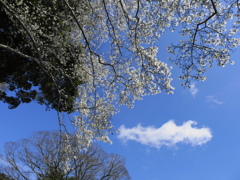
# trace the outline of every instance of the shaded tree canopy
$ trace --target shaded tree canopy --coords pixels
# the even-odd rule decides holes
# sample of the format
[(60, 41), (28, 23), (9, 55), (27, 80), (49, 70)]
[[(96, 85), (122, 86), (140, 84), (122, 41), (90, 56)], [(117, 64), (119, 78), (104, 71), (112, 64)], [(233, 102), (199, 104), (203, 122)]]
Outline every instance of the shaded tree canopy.
[(5, 143), (4, 152), (0, 157), (6, 163), (2, 167), (1, 172), (5, 173), (10, 178), (18, 180), (29, 180), (35, 178), (39, 180), (88, 180), (92, 179), (105, 180), (126, 180), (130, 179), (128, 172), (125, 166), (125, 162), (122, 156), (115, 154), (106, 154), (101, 147), (96, 144), (93, 144), (87, 148), (78, 146), (76, 137), (73, 135), (67, 136), (58, 132), (41, 131), (33, 133), (33, 135), (28, 138), (18, 141)]
[[(230, 56), (232, 51), (239, 46), (240, 42), (236, 35), (240, 24), (240, 8), (239, 1), (235, 0), (153, 0), (51, 0), (28, 0), (14, 1), (0, 0), (0, 6), (3, 17), (0, 30), (1, 34), (0, 50), (3, 56), (0, 68), (7, 73), (0, 74), (0, 82), (8, 85), (9, 91), (15, 92), (16, 96), (8, 95), (6, 90), (0, 90), (2, 101), (9, 103), (11, 108), (15, 107), (21, 102), (29, 102), (35, 99), (60, 111), (67, 112), (77, 111), (77, 115), (71, 120), (78, 134), (79, 141), (88, 144), (94, 139), (109, 141), (108, 134), (114, 130), (110, 120), (113, 115), (118, 112), (120, 106), (125, 105), (131, 108), (136, 100), (141, 100), (144, 96), (164, 92), (171, 94), (174, 89), (171, 85), (171, 67), (158, 57), (158, 46), (161, 41), (161, 37), (168, 30), (177, 30), (182, 37), (179, 44), (173, 44), (168, 47), (168, 52), (176, 55), (170, 60), (180, 67), (183, 74), (180, 78), (184, 80), (183, 85), (190, 86), (192, 80), (205, 80), (204, 72), (215, 63), (222, 67), (231, 62)], [(11, 70), (12, 64), (17, 64), (20, 69)]]
[[(74, 67), (80, 64), (79, 57), (83, 53), (80, 46), (78, 48), (71, 45), (70, 35), (72, 26), (71, 23), (71, 18), (69, 18), (69, 13), (66, 9), (63, 2), (51, 0), (47, 1), (26, 0), (20, 1), (11, 0), (9, 1), (0, 1), (0, 60), (1, 66), (0, 82), (8, 84), (8, 89), (11, 93), (4, 91), (0, 91), (0, 100), (9, 104), (10, 109), (15, 108), (21, 103), (28, 103), (36, 99), (40, 104), (44, 104), (59, 111), (72, 112), (75, 99), (77, 95), (77, 86), (82, 83), (80, 79), (74, 72)], [(77, 1), (72, 1), (72, 6), (77, 6)], [(68, 20), (68, 23), (63, 22)]]

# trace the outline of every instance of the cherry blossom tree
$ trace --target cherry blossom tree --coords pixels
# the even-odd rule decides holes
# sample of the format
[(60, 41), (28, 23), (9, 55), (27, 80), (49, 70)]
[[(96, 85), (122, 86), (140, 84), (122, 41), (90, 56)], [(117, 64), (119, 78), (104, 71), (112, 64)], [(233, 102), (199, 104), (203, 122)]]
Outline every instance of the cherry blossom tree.
[[(41, 0), (37, 4), (32, 0), (13, 1), (0, 0), (0, 5), (11, 21), (16, 24), (19, 32), (27, 37), (25, 41), (30, 47), (32, 53), (28, 54), (23, 45), (19, 48), (6, 44), (0, 44), (0, 48), (36, 62), (43, 71), (52, 81), (50, 88), (55, 87), (56, 104), (63, 104), (70, 99), (75, 102), (70, 109), (77, 112), (74, 117), (70, 119), (76, 130), (76, 135), (79, 140), (79, 144), (84, 143), (87, 147), (93, 139), (109, 141), (108, 134), (113, 132), (114, 128), (111, 123), (110, 119), (118, 111), (120, 106), (125, 105), (132, 108), (135, 100), (140, 100), (145, 96), (162, 92), (173, 93), (171, 83), (171, 67), (157, 57), (159, 40), (166, 30), (179, 30), (179, 35), (183, 36), (179, 44), (173, 44), (168, 47), (168, 52), (175, 55), (172, 61), (182, 69), (183, 74), (180, 78), (184, 80), (183, 85), (190, 85), (192, 80), (205, 80), (204, 73), (207, 67), (211, 67), (215, 62), (220, 66), (224, 66), (230, 62), (230, 54), (239, 44), (239, 40), (235, 34), (238, 30), (240, 22), (239, 17), (239, 0), (233, 0), (115, 0), (80, 0), (76, 1), (64, 0), (50, 0), (50, 5), (46, 5), (47, 1)], [(35, 20), (36, 15), (28, 15), (29, 4), (34, 7), (41, 17), (51, 17), (49, 26), (39, 26)], [(75, 62), (70, 66), (65, 66), (70, 61), (69, 54)], [(72, 94), (67, 92), (68, 86), (76, 90)], [(62, 78), (69, 81), (66, 88), (66, 83), (61, 84)], [(53, 55), (59, 61), (60, 65), (51, 59)], [(45, 31), (46, 27), (50, 27), (51, 31)], [(54, 15), (48, 12), (59, 12)], [(23, 7), (27, 11), (22, 11)], [(74, 51), (69, 52), (69, 48)], [(58, 106), (53, 106), (58, 110)], [(64, 121), (60, 124), (64, 126)]]
[[(131, 108), (135, 100), (141, 99), (146, 95), (159, 93), (163, 90), (171, 95), (173, 88), (171, 85), (170, 70), (171, 68), (157, 57), (159, 38), (168, 30), (179, 29), (179, 35), (184, 36), (178, 45), (174, 44), (169, 46), (168, 50), (175, 55), (175, 58), (170, 60), (182, 69), (183, 74), (180, 78), (184, 80), (183, 85), (191, 86), (191, 80), (205, 80), (206, 78), (203, 74), (206, 70), (207, 66), (211, 67), (215, 61), (220, 66), (224, 66), (230, 62), (230, 52), (239, 45), (239, 39), (234, 36), (239, 27), (239, 1), (187, 0), (180, 1), (170, 0), (153, 1), (139, 0), (132, 1), (124, 0), (115, 1), (109, 0), (98, 1), (88, 1), (89, 13), (83, 12), (79, 21), (76, 25), (77, 32), (75, 40), (80, 41), (86, 45), (86, 49), (88, 62), (88, 81), (79, 87), (80, 97), (77, 101), (77, 108), (80, 114), (75, 119), (74, 123), (81, 130), (77, 132), (87, 132), (89, 139), (96, 137), (101, 140), (108, 140), (107, 136), (98, 136), (99, 132), (102, 135), (104, 131), (112, 128), (111, 124), (108, 120), (118, 109), (119, 105), (126, 105)], [(77, 20), (77, 16), (73, 11), (73, 16)], [(87, 15), (91, 13), (91, 18)]]
[(172, 61), (182, 69), (183, 75), (179, 78), (184, 80), (183, 86), (190, 85), (192, 80), (201, 80), (203, 81), (207, 78), (202, 74), (209, 68), (216, 64), (223, 67), (229, 63), (234, 64), (234, 62), (230, 59), (232, 51), (233, 53), (239, 45), (240, 41), (236, 33), (238, 32), (240, 23), (239, 14), (240, 11), (239, 6), (239, 1), (233, 0), (211, 0), (207, 1), (185, 1), (185, 6), (180, 6), (177, 11), (179, 16), (178, 22), (181, 26), (180, 33), (183, 37), (178, 45), (172, 45), (168, 47), (168, 51), (176, 55)]

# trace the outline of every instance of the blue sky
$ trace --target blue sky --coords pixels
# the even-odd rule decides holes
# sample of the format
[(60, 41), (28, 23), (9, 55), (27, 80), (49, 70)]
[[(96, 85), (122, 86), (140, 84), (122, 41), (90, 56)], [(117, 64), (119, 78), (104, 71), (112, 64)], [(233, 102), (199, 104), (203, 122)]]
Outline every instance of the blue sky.
[[(134, 109), (130, 109), (122, 107), (120, 113), (113, 117), (113, 123), (116, 128), (124, 127), (120, 133), (112, 136), (113, 145), (100, 143), (106, 152), (123, 155), (126, 159), (126, 166), (133, 180), (231, 180), (240, 180), (240, 115), (240, 80), (239, 59), (237, 53), (232, 57), (236, 64), (234, 65), (229, 65), (225, 67), (214, 67), (208, 70), (206, 74), (207, 78), (206, 82), (194, 82), (191, 89), (184, 88), (179, 84), (183, 83), (177, 77), (181, 75), (180, 70), (174, 67), (172, 76), (174, 79), (172, 84), (175, 88), (174, 94), (168, 95), (164, 93), (152, 96), (147, 96), (141, 101), (136, 101)], [(53, 111), (45, 111), (45, 107), (34, 102), (29, 104), (25, 104), (13, 110), (8, 110), (6, 104), (0, 103), (0, 148), (2, 148), (4, 142), (17, 140), (29, 136), (33, 131), (58, 129), (57, 113)], [(166, 59), (166, 51), (163, 43), (159, 55), (162, 59)]]
[[(234, 65), (223, 68), (211, 68), (207, 74), (208, 78), (205, 82), (196, 82), (193, 91), (179, 87), (180, 81), (177, 80), (173, 83), (176, 88), (174, 95), (168, 95), (162, 94), (147, 97), (142, 101), (137, 102), (133, 110), (124, 109), (115, 117), (117, 126), (124, 124), (126, 128), (131, 129), (141, 123), (142, 127), (154, 126), (156, 129), (173, 120), (180, 129), (184, 123), (190, 120), (198, 122), (192, 126), (193, 133), (191, 135), (195, 137), (194, 133), (200, 133), (195, 129), (208, 129), (212, 136), (207, 142), (200, 145), (188, 144), (184, 141), (169, 146), (163, 145), (160, 147), (151, 147), (151, 144), (140, 144), (147, 142), (139, 138), (137, 140), (130, 140), (125, 142), (118, 138), (114, 137), (112, 146), (106, 146), (109, 152), (113, 151), (117, 153), (122, 154), (126, 157), (127, 166), (131, 175), (134, 180), (193, 180), (210, 180), (214, 179), (223, 180), (236, 180), (240, 179), (240, 175), (239, 171), (240, 165), (240, 143), (239, 139), (240, 135), (240, 123), (239, 119), (240, 111), (240, 95), (239, 90), (240, 84), (238, 78), (240, 74), (239, 69), (239, 62)], [(155, 137), (148, 137), (152, 141), (161, 139), (156, 133)], [(135, 135), (141, 136), (140, 131), (135, 130)], [(204, 132), (200, 132), (203, 138), (207, 136)], [(184, 131), (182, 134), (178, 132), (177, 136), (184, 136)], [(143, 134), (147, 139), (148, 133)], [(129, 136), (134, 134), (133, 132)]]

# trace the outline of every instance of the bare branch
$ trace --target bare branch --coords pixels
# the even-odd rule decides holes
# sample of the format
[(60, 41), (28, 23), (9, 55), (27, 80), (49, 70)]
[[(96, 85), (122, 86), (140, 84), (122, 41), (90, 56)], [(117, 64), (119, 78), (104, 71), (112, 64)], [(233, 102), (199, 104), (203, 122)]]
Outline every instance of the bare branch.
[(35, 58), (28, 55), (24, 54), (21, 52), (17, 50), (13, 49), (12, 48), (2, 44), (0, 44), (0, 48), (2, 48), (10, 52), (15, 53), (22, 57), (29, 59), (36, 60), (34, 61), (38, 62), (38, 59)]

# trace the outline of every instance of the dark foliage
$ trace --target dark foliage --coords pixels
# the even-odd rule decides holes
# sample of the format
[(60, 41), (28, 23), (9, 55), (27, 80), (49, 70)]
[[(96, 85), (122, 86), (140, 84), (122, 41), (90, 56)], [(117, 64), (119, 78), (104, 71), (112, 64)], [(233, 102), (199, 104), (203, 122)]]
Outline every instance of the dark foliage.
[[(25, 29), (18, 20), (14, 19), (14, 17), (4, 5), (0, 2), (0, 43), (32, 58), (33, 59), (25, 57), (20, 54), (5, 48), (0, 47), (0, 83), (5, 83), (9, 86), (7, 91), (0, 91), (0, 101), (9, 104), (9, 108), (12, 109), (17, 107), (22, 103), (28, 103), (34, 100), (41, 104), (45, 104), (48, 108), (52, 108), (62, 112), (72, 112), (74, 109), (74, 102), (77, 95), (77, 86), (82, 83), (77, 76), (75, 78), (71, 69), (75, 64), (75, 58), (72, 52), (80, 54), (82, 52), (78, 49), (74, 49), (64, 36), (72, 30), (70, 24), (64, 24), (62, 18), (64, 17), (58, 17), (58, 13), (64, 11), (64, 5), (61, 3), (54, 4), (53, 1), (46, 1), (24, 0), (24, 7), (19, 6), (13, 1), (7, 2), (12, 6), (18, 8), (29, 7), (28, 18), (34, 18), (42, 33), (34, 32), (39, 41), (42, 46), (36, 47), (40, 49), (40, 54), (36, 49), (35, 45), (31, 42), (31, 38), (28, 33), (24, 33)], [(49, 35), (60, 36), (65, 40), (60, 42), (62, 49), (64, 49), (66, 57), (68, 55), (68, 63), (63, 64), (57, 55), (57, 50), (52, 49), (52, 53), (46, 52), (46, 49), (54, 48), (54, 42)], [(46, 14), (46, 16), (38, 16), (37, 11), (37, 7), (51, 7), (52, 11), (51, 12), (52, 16)], [(43, 63), (43, 61), (49, 63), (47, 68)], [(59, 28), (59, 29), (54, 28), (57, 23)], [(39, 55), (42, 55), (41, 59)], [(59, 18), (54, 18), (55, 16)]]

